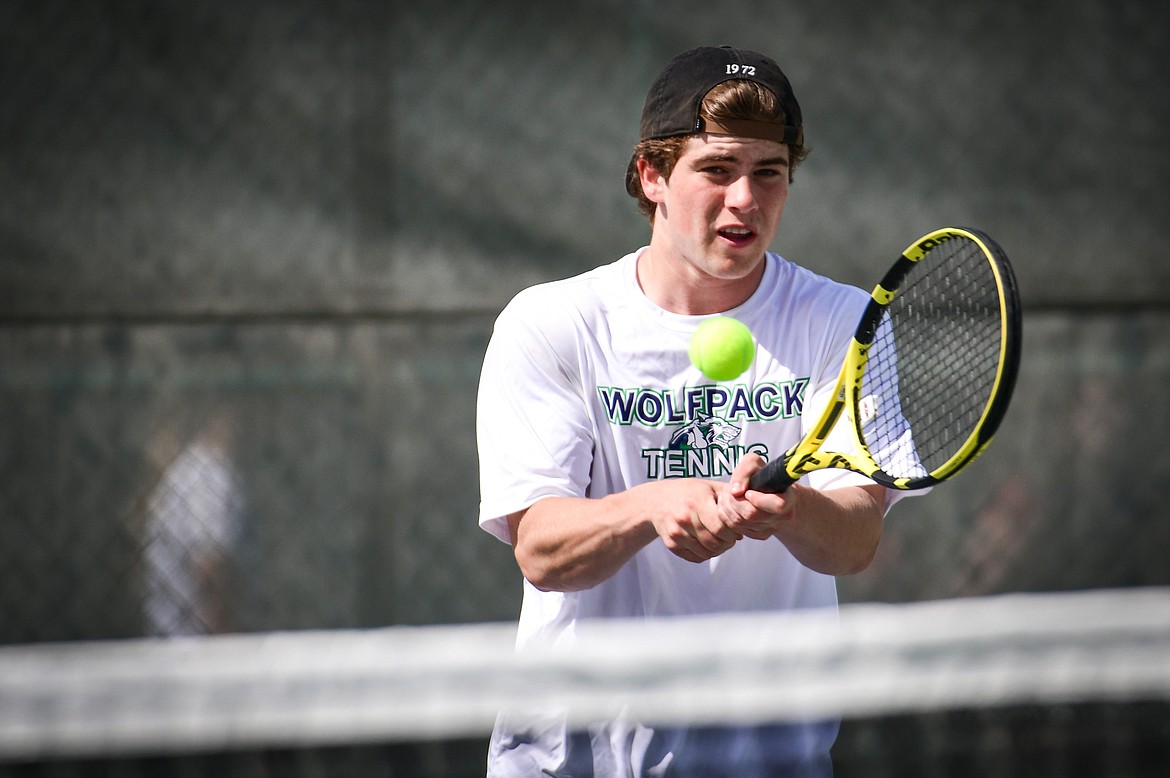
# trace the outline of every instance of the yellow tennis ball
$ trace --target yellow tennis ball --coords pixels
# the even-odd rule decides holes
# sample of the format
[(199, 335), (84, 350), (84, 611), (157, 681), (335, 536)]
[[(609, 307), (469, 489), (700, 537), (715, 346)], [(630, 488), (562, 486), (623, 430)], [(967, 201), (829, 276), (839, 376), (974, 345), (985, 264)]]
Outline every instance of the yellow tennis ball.
[(689, 343), (688, 354), (691, 361), (705, 376), (717, 381), (729, 381), (741, 375), (751, 364), (755, 355), (755, 343), (749, 328), (738, 320), (723, 315), (702, 321), (692, 335)]

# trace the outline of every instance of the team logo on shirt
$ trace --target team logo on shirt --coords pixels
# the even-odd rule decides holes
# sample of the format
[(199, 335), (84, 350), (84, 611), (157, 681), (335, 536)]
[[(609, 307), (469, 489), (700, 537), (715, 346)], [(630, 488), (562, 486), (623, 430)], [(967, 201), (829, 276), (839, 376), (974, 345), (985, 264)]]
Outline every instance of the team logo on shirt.
[(728, 476), (744, 453), (756, 452), (768, 459), (768, 447), (762, 443), (737, 445), (744, 423), (799, 417), (803, 409), (804, 393), (809, 381), (807, 377), (785, 382), (764, 382), (754, 385), (716, 385), (690, 386), (671, 391), (637, 388), (597, 387), (603, 411), (611, 425), (664, 428), (671, 432), (664, 447), (642, 447), (641, 452), (646, 477), (653, 480), (683, 477), (719, 478)]
[(767, 457), (767, 446), (746, 446), (733, 444), (743, 429), (725, 419), (708, 415), (702, 415), (676, 428), (672, 434), (667, 448), (643, 448), (641, 452), (646, 468), (646, 477), (650, 479), (681, 477), (719, 478), (730, 474), (740, 458), (746, 451), (757, 451)]
[(725, 420), (711, 416), (702, 416), (676, 429), (671, 438), (669, 448), (675, 450), (694, 448), (706, 448), (713, 445), (728, 447), (738, 436), (742, 429)]

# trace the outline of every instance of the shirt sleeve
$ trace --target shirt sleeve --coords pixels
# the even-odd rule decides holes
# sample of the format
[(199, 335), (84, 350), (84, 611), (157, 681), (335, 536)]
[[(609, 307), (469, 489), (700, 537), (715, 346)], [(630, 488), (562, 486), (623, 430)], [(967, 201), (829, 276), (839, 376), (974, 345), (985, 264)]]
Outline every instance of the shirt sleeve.
[(478, 391), (476, 423), (480, 478), (479, 526), (505, 542), (511, 542), (505, 517), (549, 496), (586, 496), (589, 484), (594, 440), (582, 389), (572, 307), (538, 289), (520, 293), (499, 316), (486, 352)]

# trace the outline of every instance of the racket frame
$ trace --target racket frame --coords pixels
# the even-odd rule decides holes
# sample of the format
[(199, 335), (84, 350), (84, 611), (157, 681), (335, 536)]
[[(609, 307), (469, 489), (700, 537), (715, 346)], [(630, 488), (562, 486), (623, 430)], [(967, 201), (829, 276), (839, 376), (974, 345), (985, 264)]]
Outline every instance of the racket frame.
[[(815, 470), (834, 468), (857, 472), (888, 488), (910, 490), (926, 488), (954, 476), (974, 460), (986, 449), (1007, 409), (1017, 376), (1021, 343), (1022, 318), (1015, 278), (1005, 253), (989, 236), (975, 229), (960, 227), (946, 227), (928, 233), (911, 244), (895, 262), (874, 288), (851, 341), (830, 400), (809, 432), (781, 457), (770, 462), (751, 479), (751, 488), (780, 493), (804, 475)], [(966, 440), (949, 459), (923, 476), (911, 478), (890, 476), (880, 468), (864, 439), (860, 409), (864, 374), (876, 333), (885, 311), (896, 296), (902, 283), (913, 268), (933, 250), (955, 237), (966, 238), (976, 243), (988, 258), (996, 280), (1000, 315), (1000, 358), (996, 377), (979, 420)], [(843, 415), (847, 420), (857, 452), (822, 451), (821, 447)]]

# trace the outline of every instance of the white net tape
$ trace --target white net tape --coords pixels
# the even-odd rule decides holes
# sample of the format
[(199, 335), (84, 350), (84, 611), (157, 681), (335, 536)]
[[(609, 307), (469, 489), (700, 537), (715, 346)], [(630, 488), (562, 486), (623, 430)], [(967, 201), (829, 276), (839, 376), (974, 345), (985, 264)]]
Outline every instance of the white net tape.
[(1170, 589), (1140, 589), (954, 600), (905, 605), (843, 606), (839, 618), (820, 613), (703, 617), (638, 623), (598, 622), (578, 634), (574, 645), (515, 655), (513, 625), (502, 624), (248, 635), (207, 638), (7, 647), (0, 649), (0, 758), (19, 758), (444, 738), (487, 734), (501, 708), (565, 705), (576, 723), (602, 718), (627, 704), (647, 723), (763, 722), (824, 715), (850, 716), (1020, 704), (1170, 699)]

